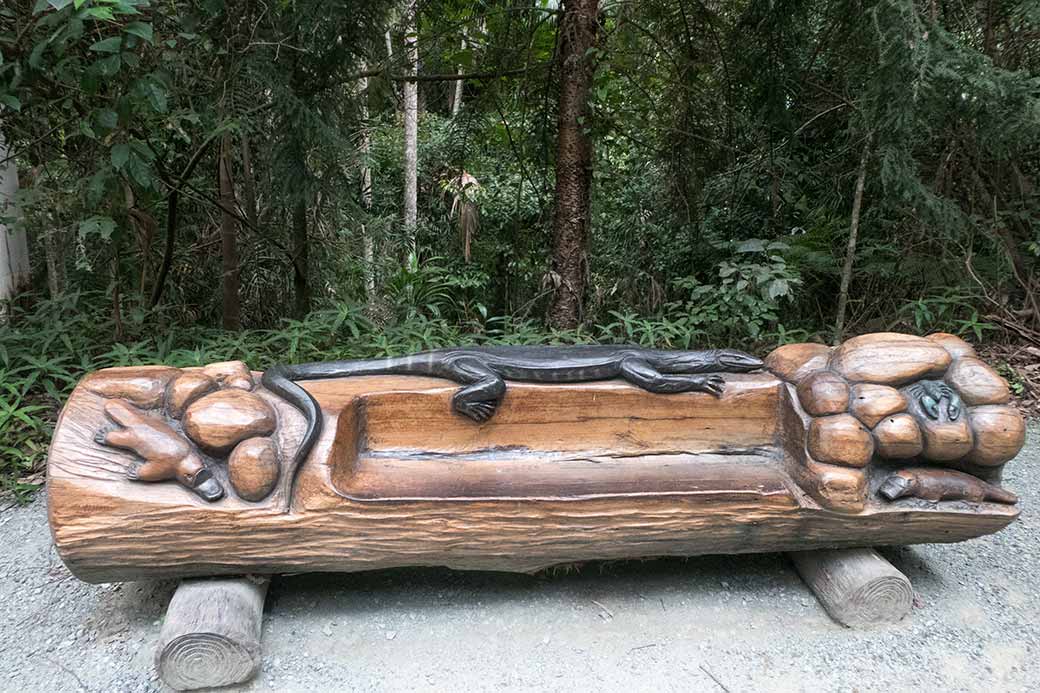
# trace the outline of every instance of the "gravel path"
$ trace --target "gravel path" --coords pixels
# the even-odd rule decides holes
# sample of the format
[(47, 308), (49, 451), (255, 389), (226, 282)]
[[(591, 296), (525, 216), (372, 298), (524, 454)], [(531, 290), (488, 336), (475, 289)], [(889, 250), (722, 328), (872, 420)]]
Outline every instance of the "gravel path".
[[(1024, 453), (1007, 469), (1007, 484), (1022, 495), (1023, 518), (1002, 533), (965, 543), (884, 550), (885, 555), (912, 579), (919, 599), (912, 615), (901, 624), (868, 631), (849, 631), (832, 623), (781, 555), (612, 563), (536, 577), (434, 570), (398, 570), (356, 575), (305, 575), (280, 578), (272, 584), (264, 626), (264, 671), (242, 691), (684, 691), (986, 691), (1036, 691), (1040, 683), (1040, 521), (1033, 512), (1040, 502), (1040, 427), (1033, 425)], [(0, 570), (0, 691), (168, 691), (155, 677), (151, 662), (161, 620), (175, 583), (164, 581), (95, 586), (79, 582), (66, 571), (52, 548), (43, 500), (0, 513), (0, 535), (5, 543)]]

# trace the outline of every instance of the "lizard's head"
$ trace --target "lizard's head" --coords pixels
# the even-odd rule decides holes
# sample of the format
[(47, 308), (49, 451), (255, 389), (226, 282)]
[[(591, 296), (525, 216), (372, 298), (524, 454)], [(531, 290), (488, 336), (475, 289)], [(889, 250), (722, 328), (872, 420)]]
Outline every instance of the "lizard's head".
[(714, 358), (719, 370), (727, 372), (749, 372), (763, 368), (764, 364), (762, 360), (744, 352), (736, 350), (726, 349), (714, 350)]
[(761, 360), (741, 351), (725, 349), (707, 351), (675, 352), (675, 356), (671, 358), (669, 363), (662, 367), (662, 371), (682, 373), (708, 373), (717, 372), (740, 373), (753, 371), (762, 368), (764, 364)]

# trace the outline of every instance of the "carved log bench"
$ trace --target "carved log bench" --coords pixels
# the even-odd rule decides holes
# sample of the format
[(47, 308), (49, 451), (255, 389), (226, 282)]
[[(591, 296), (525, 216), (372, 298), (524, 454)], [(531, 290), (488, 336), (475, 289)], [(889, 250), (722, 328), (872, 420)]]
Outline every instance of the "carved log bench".
[(563, 562), (649, 556), (782, 551), (965, 540), (999, 530), (1018, 516), (1014, 495), (1000, 486), (1001, 469), (1024, 445), (1025, 422), (1008, 404), (1008, 385), (963, 341), (948, 334), (922, 337), (885, 333), (853, 338), (836, 349), (814, 344), (785, 345), (768, 355), (763, 372), (724, 374), (724, 391), (655, 394), (620, 380), (563, 384), (510, 382), (492, 418), (482, 424), (455, 413), (457, 385), (443, 379), (395, 375), (321, 379), (300, 383), (320, 407), (320, 434), (297, 470), (292, 463), (305, 438), (307, 420), (299, 408), (268, 389), (240, 362), (181, 369), (160, 366), (104, 370), (87, 376), (72, 394), (56, 427), (48, 461), (49, 518), (60, 555), (76, 576), (93, 582), (147, 578), (362, 570), (402, 566), (531, 571)]

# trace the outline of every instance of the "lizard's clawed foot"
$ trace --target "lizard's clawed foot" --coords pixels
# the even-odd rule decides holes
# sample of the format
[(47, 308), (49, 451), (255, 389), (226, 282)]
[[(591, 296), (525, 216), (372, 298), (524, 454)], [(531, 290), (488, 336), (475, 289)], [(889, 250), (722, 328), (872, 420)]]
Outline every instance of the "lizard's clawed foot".
[(672, 375), (663, 377), (651, 387), (646, 388), (650, 391), (659, 394), (674, 394), (688, 392), (705, 392), (718, 397), (724, 392), (725, 382), (722, 376), (713, 374), (693, 376), (685, 375)]
[(498, 402), (495, 400), (480, 400), (476, 401), (456, 401), (455, 408), (457, 412), (479, 423), (483, 423), (492, 417), (496, 410)]
[(723, 377), (719, 375), (709, 375), (696, 377), (692, 379), (693, 383), (692, 391), (701, 391), (706, 392), (718, 397), (723, 394), (725, 386), (725, 381)]

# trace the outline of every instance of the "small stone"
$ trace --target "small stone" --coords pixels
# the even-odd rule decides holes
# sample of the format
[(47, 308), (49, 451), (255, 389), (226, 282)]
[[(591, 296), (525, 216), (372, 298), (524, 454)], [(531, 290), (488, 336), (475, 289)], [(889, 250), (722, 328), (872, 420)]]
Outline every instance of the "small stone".
[(820, 370), (801, 379), (798, 384), (797, 389), (799, 401), (806, 412), (813, 416), (822, 416), (843, 413), (848, 410), (850, 390), (848, 383), (838, 375), (828, 370)]
[(200, 397), (218, 388), (217, 382), (200, 371), (185, 371), (172, 380), (167, 389), (166, 410), (169, 415), (176, 419), (180, 419), (188, 405)]
[(955, 361), (946, 374), (945, 381), (956, 390), (965, 404), (970, 406), (979, 405), (1006, 404), (1010, 399), (1010, 392), (1006, 382), (996, 371), (977, 358), (965, 357)]
[(974, 349), (969, 343), (957, 336), (947, 333), (940, 333), (929, 334), (926, 339), (942, 346), (949, 352), (952, 358), (956, 360), (962, 357), (974, 357), (977, 355)]
[(254, 384), (251, 372), (243, 361), (228, 361), (210, 364), (202, 368), (202, 372), (217, 381), (221, 386), (248, 391), (252, 390)]
[(973, 449), (973, 435), (966, 416), (962, 414), (956, 421), (937, 421), (924, 416), (918, 416), (917, 419), (922, 431), (924, 442), (924, 448), (923, 455), (926, 459), (934, 461), (948, 461), (957, 460), (965, 456)]
[(998, 405), (985, 405), (968, 409), (968, 417), (974, 433), (974, 445), (966, 460), (972, 463), (987, 466), (998, 466), (1014, 458), (1022, 448), (1025, 442), (1025, 421), (1019, 413), (1010, 407)]
[(892, 385), (900, 385), (929, 376), (938, 375), (945, 371), (952, 361), (950, 354), (940, 345), (921, 337), (897, 333), (873, 333), (849, 339), (834, 351), (830, 359), (830, 367), (850, 381)]
[(886, 416), (905, 411), (907, 407), (907, 401), (904, 395), (898, 390), (888, 386), (872, 384), (859, 384), (852, 388), (850, 403), (850, 413), (858, 419), (869, 428), (873, 428)]
[(876, 444), (876, 451), (882, 457), (888, 459), (909, 459), (921, 454), (924, 445), (921, 430), (914, 416), (905, 413), (901, 413), (888, 416), (877, 424), (873, 431)]
[(105, 369), (92, 374), (83, 380), (82, 387), (95, 394), (108, 398), (118, 398), (126, 400), (137, 406), (145, 409), (158, 407), (162, 405), (167, 384), (180, 373), (180, 369), (164, 366), (137, 366)]
[(397, 635), (397, 631), (390, 630), (385, 633), (386, 640), (393, 640), (395, 639)]
[(812, 343), (787, 344), (774, 350), (764, 360), (765, 367), (770, 371), (787, 382), (796, 383), (802, 378), (815, 371), (825, 368), (829, 359), (831, 349), (825, 345)]
[(810, 454), (815, 461), (856, 467), (865, 467), (870, 461), (873, 454), (873, 440), (869, 432), (859, 421), (849, 414), (838, 415), (814, 418), (810, 424), (807, 445)]

